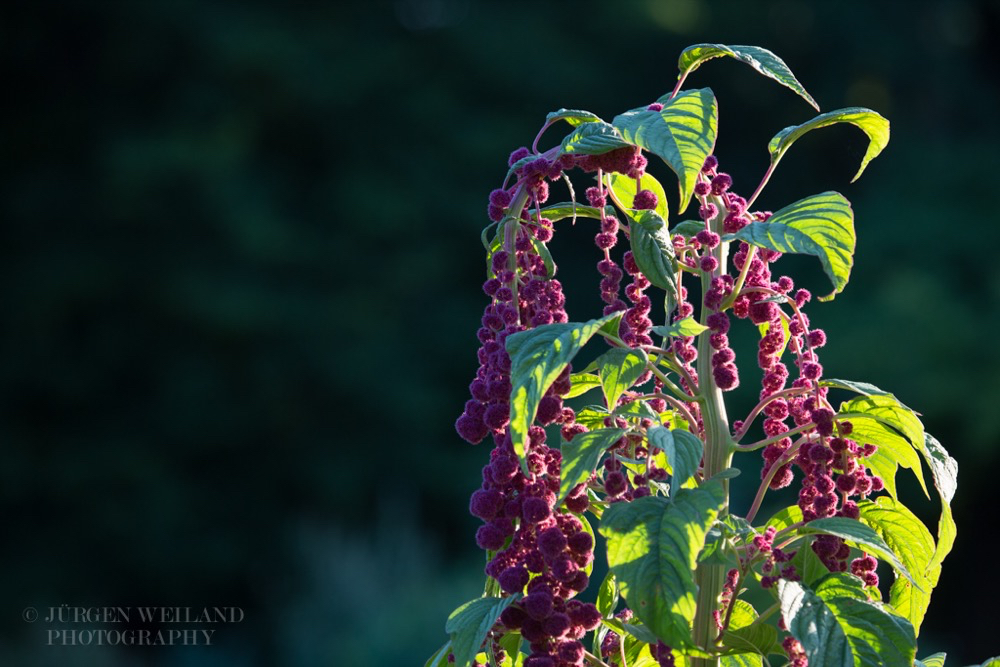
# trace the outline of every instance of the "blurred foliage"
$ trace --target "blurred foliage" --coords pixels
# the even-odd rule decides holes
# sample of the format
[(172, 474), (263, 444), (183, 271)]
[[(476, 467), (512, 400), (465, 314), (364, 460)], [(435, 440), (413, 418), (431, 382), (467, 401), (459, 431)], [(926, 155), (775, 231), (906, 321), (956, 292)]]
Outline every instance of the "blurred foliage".
[[(893, 120), (893, 141), (857, 184), (847, 184), (866, 146), (862, 134), (847, 127), (809, 134), (787, 156), (760, 203), (773, 208), (824, 189), (844, 191), (857, 213), (859, 248), (853, 281), (836, 301), (810, 311), (831, 337), (823, 358), (828, 375), (872, 381), (924, 412), (925, 422), (963, 465), (955, 510), (961, 530), (921, 636), (921, 654), (946, 649), (960, 665), (997, 653), (986, 614), (973, 614), (969, 593), (992, 562), (972, 536), (997, 460), (1000, 351), (991, 339), (1000, 326), (1000, 268), (984, 255), (1000, 241), (992, 184), (1000, 146), (996, 41), (1000, 10), (997, 0), (820, 3), (687, 0), (551, 3), (402, 0), (397, 2), (253, 3), (153, 0), (130, 3), (68, 1), (7, 4), (0, 12), (6, 98), (3, 111), (0, 409), (0, 496), (5, 536), (0, 565), (5, 620), (0, 626), (0, 662), (19, 665), (52, 664), (41, 626), (19, 620), (26, 605), (240, 605), (247, 611), (243, 625), (219, 631), (220, 647), (58, 652), (60, 665), (417, 665), (441, 643), (446, 612), (478, 591), (479, 562), (465, 505), (488, 449), (464, 446), (451, 429), (473, 375), (483, 267), (478, 238), (488, 193), (504, 175), (506, 153), (531, 139), (546, 113), (564, 105), (611, 116), (670, 90), (680, 49), (698, 41), (758, 44), (779, 53), (826, 110), (854, 104), (872, 107)], [(720, 101), (720, 159), (740, 190), (750, 191), (767, 164), (766, 142), (777, 130), (810, 118), (810, 109), (791, 93), (732, 61), (713, 61), (691, 76), (689, 86), (712, 85)], [(584, 318), (598, 310), (591, 232), (582, 224), (557, 236), (553, 249), (574, 311)], [(790, 258), (802, 283), (824, 289), (817, 266)]]

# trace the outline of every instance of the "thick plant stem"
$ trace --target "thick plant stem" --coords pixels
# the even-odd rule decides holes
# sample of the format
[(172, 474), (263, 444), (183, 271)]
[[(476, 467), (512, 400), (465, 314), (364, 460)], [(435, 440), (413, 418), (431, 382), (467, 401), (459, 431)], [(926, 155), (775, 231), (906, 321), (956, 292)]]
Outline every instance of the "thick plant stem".
[[(709, 341), (710, 330), (699, 335), (697, 368), (703, 401), (702, 408), (705, 441), (703, 474), (707, 479), (730, 467), (733, 451), (733, 443), (729, 430), (729, 424), (722, 392), (715, 383), (711, 361), (713, 351)], [(723, 565), (700, 564), (695, 574), (695, 579), (699, 589), (693, 628), (693, 638), (696, 645), (709, 649), (718, 633), (713, 614), (717, 607), (727, 568)], [(728, 252), (728, 243), (721, 243), (714, 251), (719, 264), (714, 276), (725, 272)], [(718, 667), (719, 658), (692, 658), (689, 663), (694, 667)], [(725, 500), (720, 515), (728, 514), (729, 496), (729, 480), (722, 480)], [(708, 289), (712, 277), (706, 274), (702, 279), (703, 294)], [(713, 229), (719, 226), (725, 209), (720, 205), (721, 214), (712, 221)]]

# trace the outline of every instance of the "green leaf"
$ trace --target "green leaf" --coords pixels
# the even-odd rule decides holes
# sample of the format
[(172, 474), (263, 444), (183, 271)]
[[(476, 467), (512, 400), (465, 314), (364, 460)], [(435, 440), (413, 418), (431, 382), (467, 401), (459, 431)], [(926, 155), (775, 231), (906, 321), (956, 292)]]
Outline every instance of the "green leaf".
[(518, 599), (521, 595), (513, 595), (505, 598), (483, 597), (472, 600), (455, 609), (447, 619), (445, 630), (451, 637), (452, 652), (455, 657), (454, 667), (466, 667), (478, 653), (488, 633), (496, 623), (503, 610)]
[(560, 120), (563, 120), (575, 127), (584, 123), (597, 122), (601, 122), (601, 119), (590, 111), (561, 108), (556, 111), (548, 113), (545, 120), (546, 126)]
[(720, 657), (720, 667), (762, 667), (763, 663), (762, 657), (755, 653), (741, 653), (737, 654), (727, 654)]
[[(982, 663), (979, 667), (1000, 667), (1000, 656), (994, 657), (987, 660)], [(973, 667), (978, 667), (976, 666), (970, 666)]]
[(803, 547), (798, 549), (791, 562), (795, 567), (797, 572), (800, 576), (803, 583), (807, 586), (811, 586), (817, 581), (828, 574), (830, 571), (822, 562), (812, 548), (808, 547)]
[(554, 222), (567, 218), (578, 217), (585, 217), (599, 220), (603, 218), (605, 213), (610, 214), (614, 213), (613, 207), (605, 207), (604, 211), (598, 208), (584, 205), (577, 204), (574, 202), (565, 202), (545, 207), (539, 210), (531, 208), (528, 212), (528, 218), (534, 220), (539, 215)]
[(732, 57), (751, 66), (757, 71), (794, 91), (818, 111), (819, 106), (795, 77), (784, 61), (772, 52), (761, 47), (741, 45), (729, 45), (705, 43), (688, 47), (680, 55), (678, 65), (681, 75), (684, 77), (709, 59), (726, 56)]
[(424, 667), (445, 667), (448, 663), (447, 658), (451, 651), (452, 642), (449, 640), (436, 652), (426, 661)]
[(853, 263), (853, 255), (856, 241), (853, 222), (853, 212), (849, 202), (837, 192), (824, 192), (798, 201), (780, 210), (765, 222), (752, 222), (733, 235), (727, 235), (727, 239), (739, 239), (760, 247), (785, 253), (797, 253), (813, 255), (819, 258), (825, 272), (834, 285), (834, 289), (828, 296), (820, 297), (822, 301), (830, 300), (846, 286)]
[(662, 449), (673, 472), (671, 487), (672, 491), (671, 496), (677, 495), (673, 490), (679, 489), (685, 482), (696, 474), (704, 452), (704, 445), (700, 439), (687, 431), (676, 429), (672, 430), (661, 426), (653, 426), (648, 431), (648, 437), (650, 445)]
[(502, 667), (506, 667), (508, 664), (513, 665), (520, 665), (523, 661), (523, 657), (521, 654), (521, 649), (523, 638), (519, 632), (509, 632), (502, 637), (499, 642), (501, 646), (507, 654), (507, 659), (502, 663)]
[(570, 375), (571, 387), (569, 392), (562, 397), (565, 398), (572, 398), (581, 395), (594, 388), (601, 386), (601, 382), (598, 376), (588, 373), (575, 373)]
[(869, 109), (858, 107), (850, 107), (822, 114), (801, 125), (787, 127), (779, 132), (768, 144), (772, 167), (781, 159), (792, 143), (809, 131), (839, 123), (850, 123), (863, 130), (869, 138), (869, 145), (858, 171), (853, 178), (852, 182), (858, 179), (870, 161), (880, 154), (889, 141), (889, 121), (877, 113)]
[(819, 381), (820, 386), (838, 388), (847, 390), (867, 396), (889, 396), (895, 398), (893, 394), (869, 383), (863, 382), (830, 378)]
[(591, 405), (593, 406), (587, 406), (578, 411), (576, 415), (576, 423), (580, 424), (591, 430), (602, 428), (604, 427), (604, 420), (611, 414), (602, 406)]
[(634, 384), (645, 371), (648, 363), (648, 357), (642, 349), (613, 348), (596, 359), (598, 371), (602, 387), (606, 400), (609, 409), (615, 409), (622, 394)]
[(912, 665), (915, 654), (916, 637), (909, 622), (886, 609), (882, 604), (869, 601), (864, 591), (862, 581), (855, 576), (841, 573), (833, 573), (821, 580), (814, 590), (810, 590), (801, 583), (782, 579), (777, 584), (781, 612), (791, 634), (803, 645), (810, 667), (866, 667), (872, 665)]
[(932, 561), (932, 565), (940, 566), (944, 559), (952, 549), (957, 533), (957, 528), (950, 507), (950, 503), (957, 489), (958, 463), (948, 453), (938, 440), (929, 434), (925, 434), (925, 444), (921, 452), (931, 471), (935, 486), (939, 493), (942, 507), (942, 512), (938, 526), (938, 541)]
[(619, 131), (613, 126), (603, 121), (595, 121), (582, 124), (562, 140), (561, 151), (566, 154), (589, 155), (601, 154), (629, 146), (630, 142), (625, 141)]
[(609, 566), (615, 575), (622, 595), (639, 619), (667, 644), (677, 648), (691, 648), (691, 623), (695, 613), (697, 589), (694, 579), (697, 555), (704, 545), (708, 529), (724, 504), (724, 495), (720, 484), (706, 484), (698, 488), (678, 490), (672, 501), (655, 495), (639, 498), (630, 503), (615, 503), (605, 510), (599, 531), (607, 540)]
[(717, 134), (718, 114), (715, 97), (710, 88), (682, 92), (674, 97), (664, 96), (657, 101), (664, 105), (660, 111), (652, 111), (643, 106), (616, 116), (611, 123), (626, 141), (650, 152), (664, 160), (679, 178), (680, 202), (678, 212), (683, 212), (690, 201), (697, 178), (707, 157), (713, 150)]
[(859, 503), (860, 519), (878, 533), (914, 576), (921, 590), (913, 589), (906, 580), (897, 577), (890, 591), (890, 604), (913, 624), (915, 633), (919, 636), (919, 629), (929, 604), (931, 592), (937, 583), (941, 569), (940, 564), (931, 565), (935, 549), (934, 540), (926, 527), (912, 512), (899, 502), (889, 497), (880, 497), (875, 502), (865, 501)]
[(617, 584), (613, 572), (609, 571), (604, 578), (599, 588), (596, 603), (597, 608), (602, 617), (609, 617), (613, 614), (619, 599)]
[(928, 494), (919, 456), (911, 444), (896, 430), (873, 418), (853, 417), (850, 421), (852, 425), (852, 431), (849, 437), (860, 444), (870, 443), (878, 446), (877, 451), (865, 460), (866, 465), (882, 478), (887, 490), (892, 497), (896, 498), (895, 475), (898, 464), (913, 471), (925, 493)]
[(939, 490), (943, 503), (949, 505), (957, 489), (958, 464), (956, 460), (950, 456), (938, 440), (929, 434), (925, 434), (924, 447), (921, 451), (932, 473), (935, 487)]
[[(874, 419), (902, 433), (915, 448), (922, 450), (925, 446), (925, 435), (922, 423), (916, 413), (902, 404), (893, 395), (872, 395), (857, 397), (840, 405), (839, 413), (860, 413), (865, 417)], [(856, 417), (851, 417), (852, 424)]]
[(560, 481), (559, 504), (563, 501), (572, 489), (588, 480), (591, 474), (596, 468), (603, 454), (624, 435), (625, 430), (616, 428), (604, 428), (576, 434), (570, 442), (562, 442), (561, 447), (562, 459)]
[(540, 399), (566, 366), (589, 339), (603, 326), (621, 315), (616, 313), (605, 317), (583, 323), (554, 323), (512, 334), (506, 338), (506, 348), (511, 360), (511, 374), (512, 390), (510, 404), (510, 429), (514, 449), (527, 475), (525, 459), (528, 428), (534, 420)]
[(641, 271), (653, 285), (665, 290), (672, 295), (676, 292), (675, 276), (678, 270), (672, 242), (668, 233), (666, 221), (653, 211), (645, 210), (630, 224), (630, 242), (635, 261)]
[(646, 419), (657, 420), (659, 417), (658, 413), (650, 407), (646, 400), (633, 400), (613, 410), (613, 415), (634, 419)]
[(542, 259), (546, 272), (546, 277), (551, 278), (555, 275), (556, 267), (550, 252), (545, 244), (533, 237), (529, 237), (535, 253)]
[(691, 315), (668, 326), (658, 326), (652, 328), (653, 333), (663, 337), (684, 337), (697, 336), (709, 328), (699, 324)]
[(840, 537), (891, 564), (893, 568), (920, 588), (923, 588), (900, 558), (875, 530), (860, 521), (843, 517), (830, 517), (813, 520), (801, 528), (800, 534), (826, 534)]
[(706, 229), (706, 226), (704, 222), (699, 220), (686, 220), (676, 224), (670, 231), (671, 234), (680, 235), (686, 238), (691, 238), (697, 235), (697, 233)]
[(773, 526), (778, 531), (782, 530), (792, 525), (803, 521), (803, 514), (801, 509), (796, 505), (792, 505), (776, 512), (766, 523), (765, 527)]
[[(632, 207), (634, 198), (637, 192), (635, 179), (619, 173), (611, 172), (608, 176), (609, 185), (614, 195), (626, 208), (626, 212), (631, 219), (639, 218), (640, 212)], [(655, 177), (648, 173), (644, 173), (640, 180), (640, 189), (652, 191), (657, 197), (657, 205), (653, 210), (665, 220), (669, 219), (668, 205), (663, 187)]]
[(922, 659), (918, 659), (914, 661), (914, 667), (944, 667), (946, 657), (946, 653), (942, 652), (938, 652), (926, 657)]
[(754, 653), (765, 656), (777, 649), (777, 631), (775, 627), (765, 623), (755, 623), (758, 616), (752, 605), (743, 600), (737, 599), (733, 601), (733, 610), (728, 628), (723, 634), (722, 644), (728, 648)]

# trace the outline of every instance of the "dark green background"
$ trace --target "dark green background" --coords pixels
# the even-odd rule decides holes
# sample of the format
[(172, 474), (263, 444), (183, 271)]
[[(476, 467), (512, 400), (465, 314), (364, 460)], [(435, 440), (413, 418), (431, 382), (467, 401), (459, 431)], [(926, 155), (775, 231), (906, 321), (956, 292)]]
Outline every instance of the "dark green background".
[[(330, 666), (420, 664), (442, 641), (446, 613), (481, 590), (481, 563), (466, 506), (489, 448), (467, 446), (452, 430), (475, 370), (486, 196), (505, 175), (507, 152), (531, 140), (548, 110), (586, 108), (605, 117), (651, 101), (674, 86), (676, 57), (687, 44), (706, 41), (765, 46), (782, 56), (825, 110), (856, 104), (878, 109), (893, 122), (890, 146), (857, 184), (848, 183), (866, 146), (862, 133), (844, 126), (813, 133), (795, 144), (759, 203), (770, 209), (827, 189), (842, 191), (854, 204), (859, 242), (852, 282), (836, 301), (809, 310), (831, 339), (822, 357), (829, 376), (869, 381), (898, 393), (960, 461), (959, 536), (924, 625), (920, 654), (946, 649), (957, 667), (1000, 653), (992, 621), (994, 467), (998, 464), (1000, 271), (990, 255), (1000, 238), (996, 185), (1000, 7), (995, 0), (883, 3), (658, 1), (545, 3), (408, 0), (392, 3), (246, 3), (205, 1), (13, 3), (0, 10), (3, 95), (0, 264), (0, 517), (0, 664)], [(24, 623), (22, 608), (74, 605), (241, 606), (246, 620), (218, 630), (212, 647), (110, 649), (45, 646), (46, 623)], [(721, 104), (718, 155), (744, 194), (752, 190), (767, 163), (766, 143), (774, 133), (813, 114), (795, 95), (734, 61), (720, 59), (693, 73), (689, 87), (713, 86)], [(559, 231), (553, 247), (575, 320), (592, 317), (599, 309), (591, 228)], [(827, 288), (812, 260), (790, 258), (786, 264), (814, 292)], [(900, 485), (918, 513), (932, 521), (935, 509), (901, 470)], [(751, 462), (743, 478), (751, 485), (760, 464)], [(749, 373), (740, 403), (756, 393)]]

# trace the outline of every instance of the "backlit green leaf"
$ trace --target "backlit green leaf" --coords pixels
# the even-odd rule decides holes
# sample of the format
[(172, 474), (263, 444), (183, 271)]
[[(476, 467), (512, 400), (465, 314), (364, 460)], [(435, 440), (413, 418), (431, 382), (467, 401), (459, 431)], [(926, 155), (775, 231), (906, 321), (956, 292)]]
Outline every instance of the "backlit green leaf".
[(494, 626), (503, 610), (518, 599), (521, 595), (513, 595), (505, 598), (484, 597), (472, 600), (455, 609), (447, 619), (445, 630), (451, 637), (452, 652), (455, 656), (454, 667), (465, 667), (474, 659), (490, 630)]
[(859, 502), (860, 519), (879, 534), (910, 571), (922, 590), (914, 589), (907, 580), (897, 577), (890, 591), (890, 604), (901, 614), (910, 620), (917, 635), (929, 602), (931, 593), (938, 580), (941, 568), (940, 564), (932, 565), (935, 545), (931, 534), (919, 519), (908, 509), (900, 503), (889, 497), (881, 497), (874, 501)]
[(791, 634), (803, 645), (810, 667), (866, 667), (872, 665), (888, 665), (911, 666), (914, 660), (916, 637), (908, 620), (893, 613), (882, 604), (868, 600), (861, 580), (854, 576), (842, 573), (833, 573), (821, 580), (814, 590), (809, 590), (802, 583), (781, 579), (777, 585), (782, 615)]
[(557, 323), (545, 325), (510, 335), (506, 339), (506, 348), (511, 360), (510, 431), (515, 451), (527, 475), (525, 459), (528, 429), (536, 415), (539, 402), (550, 386), (587, 341), (604, 325), (619, 317), (620, 312), (584, 323)]
[[(837, 536), (843, 539), (891, 564), (894, 569), (912, 582), (914, 578), (907, 566), (894, 551), (873, 528), (857, 520), (843, 517), (831, 517), (813, 520), (800, 529), (800, 534), (825, 534)], [(922, 587), (918, 580), (917, 585)]]
[(645, 352), (640, 349), (613, 348), (596, 359), (598, 372), (608, 407), (614, 409), (623, 393), (631, 387), (646, 370), (648, 358)]
[(921, 451), (931, 470), (935, 486), (938, 490), (943, 511), (939, 520), (937, 545), (933, 559), (932, 564), (940, 565), (951, 550), (957, 534), (957, 528), (950, 507), (950, 503), (956, 490), (958, 469), (957, 461), (950, 456), (938, 440), (929, 434), (925, 434), (925, 448)]
[(769, 50), (760, 47), (743, 45), (728, 45), (704, 43), (688, 47), (680, 55), (678, 65), (682, 77), (696, 69), (707, 60), (725, 56), (732, 57), (751, 66), (757, 71), (794, 91), (818, 111), (819, 107), (815, 101), (796, 78), (783, 60)]
[(778, 211), (765, 222), (752, 222), (726, 239), (739, 239), (760, 247), (785, 253), (809, 254), (818, 257), (825, 272), (834, 285), (834, 291), (819, 300), (830, 300), (847, 285), (853, 262), (853, 255), (856, 241), (853, 220), (853, 212), (849, 202), (837, 192), (824, 192), (798, 201)]
[(652, 284), (673, 294), (676, 292), (676, 276), (678, 269), (672, 243), (668, 234), (666, 221), (653, 211), (645, 209), (630, 225), (630, 241), (634, 259), (640, 270)]
[(562, 152), (568, 154), (578, 154), (588, 155), (601, 154), (631, 145), (623, 139), (618, 130), (612, 125), (602, 121), (596, 121), (582, 124), (562, 140), (561, 146)]
[(919, 456), (911, 444), (896, 430), (873, 418), (855, 417), (850, 420), (853, 428), (849, 437), (861, 445), (871, 443), (878, 447), (875, 453), (865, 459), (867, 466), (881, 477), (890, 495), (896, 498), (895, 475), (898, 464), (913, 471), (926, 495), (928, 492), (922, 470)]
[(575, 373), (570, 375), (571, 384), (571, 388), (569, 392), (562, 397), (565, 398), (572, 398), (583, 394), (590, 390), (601, 386), (601, 382), (598, 376), (588, 373)]
[(449, 640), (436, 652), (426, 661), (424, 667), (445, 667), (448, 663), (447, 658), (451, 651), (451, 641)]
[(679, 213), (685, 210), (691, 198), (696, 181), (707, 157), (713, 151), (717, 133), (718, 115), (715, 97), (709, 88), (683, 92), (672, 98), (665, 96), (658, 100), (664, 107), (658, 111), (652, 111), (643, 106), (614, 117), (612, 123), (625, 141), (640, 147), (663, 159), (678, 176), (680, 195)]
[(779, 531), (797, 523), (803, 521), (803, 514), (801, 509), (796, 505), (792, 505), (776, 512), (765, 524), (766, 528), (772, 526)]
[(851, 181), (857, 180), (863, 172), (870, 161), (876, 157), (887, 145), (889, 138), (889, 121), (874, 111), (859, 107), (850, 107), (822, 114), (807, 122), (800, 125), (787, 127), (778, 133), (768, 144), (772, 166), (781, 159), (792, 143), (809, 131), (839, 123), (850, 123), (862, 129), (869, 137), (869, 145), (859, 169)]
[(697, 322), (693, 317), (689, 316), (668, 326), (661, 326), (653, 327), (652, 331), (656, 334), (665, 337), (685, 337), (696, 336), (709, 329)]
[(607, 540), (609, 565), (619, 584), (620, 592), (639, 619), (667, 644), (677, 648), (691, 647), (691, 623), (695, 613), (697, 589), (694, 578), (697, 555), (704, 545), (708, 529), (724, 504), (724, 494), (719, 484), (706, 484), (698, 488), (678, 490), (672, 500), (657, 496), (641, 497), (630, 503), (615, 503), (605, 510), (599, 531)]
[(914, 667), (944, 667), (946, 657), (946, 653), (942, 652), (938, 652), (926, 657), (922, 659), (918, 659), (914, 661)]
[[(673, 473), (671, 489), (678, 489), (688, 480), (696, 474), (704, 452), (704, 445), (700, 439), (687, 431), (678, 429), (673, 430), (659, 426), (654, 426), (648, 430), (649, 443), (653, 447), (657, 447), (663, 450)], [(671, 496), (676, 495), (673, 490)]]
[(597, 608), (603, 617), (610, 617), (614, 612), (619, 599), (617, 584), (613, 572), (609, 571), (606, 575), (599, 588), (596, 603)]
[[(635, 219), (640, 215), (640, 211), (633, 208), (633, 202), (636, 192), (636, 180), (620, 173), (609, 173), (608, 178), (609, 185), (615, 196), (626, 208), (626, 212), (630, 218)], [(665, 220), (669, 219), (668, 205), (663, 187), (655, 177), (648, 173), (643, 173), (640, 182), (640, 189), (652, 191), (657, 197), (657, 205), (653, 210)]]
[(550, 124), (560, 120), (565, 121), (575, 127), (585, 123), (602, 121), (598, 116), (588, 111), (562, 108), (557, 110), (546, 115), (546, 125)]
[(733, 609), (729, 625), (723, 636), (723, 645), (728, 648), (755, 653), (761, 655), (766, 655), (777, 649), (777, 631), (775, 627), (765, 623), (754, 624), (758, 616), (752, 605), (742, 599), (735, 599), (733, 603)]
[(528, 212), (529, 219), (535, 220), (537, 215), (555, 222), (566, 218), (579, 217), (585, 217), (601, 220), (605, 213), (612, 214), (615, 210), (609, 206), (603, 211), (598, 208), (584, 205), (576, 204), (572, 202), (565, 202), (545, 207), (539, 210), (531, 209)]
[(616, 428), (603, 428), (574, 435), (572, 441), (561, 443), (562, 462), (561, 466), (559, 502), (562, 502), (573, 488), (587, 480), (596, 468), (602, 455), (616, 442), (624, 435), (624, 430)]

